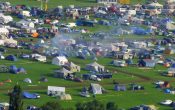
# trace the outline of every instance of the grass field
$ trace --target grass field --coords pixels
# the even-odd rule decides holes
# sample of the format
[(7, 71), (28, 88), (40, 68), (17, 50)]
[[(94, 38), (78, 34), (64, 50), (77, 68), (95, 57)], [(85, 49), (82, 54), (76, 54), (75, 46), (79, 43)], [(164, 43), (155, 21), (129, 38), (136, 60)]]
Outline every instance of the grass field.
[[(66, 2), (63, 0), (49, 0), (48, 4), (48, 8), (53, 8), (61, 5), (64, 6), (74, 5), (77, 6), (91, 6), (100, 5), (96, 3), (96, 0), (66, 0)], [(35, 0), (0, 0), (0, 1), (4, 1), (7, 2), (7, 1), (13, 4), (13, 5), (22, 4), (29, 6), (34, 6), (39, 7), (41, 6), (39, 1)], [(130, 0), (131, 4), (144, 3), (146, 3), (147, 0)], [(164, 2), (164, 0), (159, 0), (157, 1), (163, 4)]]
[[(128, 109), (129, 107), (134, 106), (140, 104), (154, 104), (164, 110), (167, 110), (171, 108), (163, 106), (162, 106), (157, 103), (165, 99), (170, 99), (175, 100), (175, 97), (172, 95), (166, 94), (159, 90), (155, 89), (153, 84), (154, 80), (166, 80), (171, 82), (172, 86), (175, 84), (173, 78), (160, 76), (159, 72), (156, 72), (160, 69), (165, 70), (167, 69), (161, 66), (151, 70), (145, 70), (139, 69), (136, 67), (130, 67), (124, 68), (114, 67), (107, 64), (113, 60), (109, 58), (99, 58), (98, 62), (106, 67), (110, 70), (112, 71), (121, 69), (125, 71), (131, 71), (137, 74), (150, 78), (148, 81), (142, 78), (136, 76), (132, 77), (132, 75), (124, 74), (126, 73), (121, 73), (119, 72), (114, 74), (112, 79), (106, 79), (99, 83), (109, 92), (107, 94), (101, 95), (97, 95), (97, 99), (102, 101), (105, 102), (110, 101), (108, 100), (115, 101), (119, 106), (119, 107)], [(66, 92), (71, 94), (74, 100), (70, 101), (64, 101), (60, 102), (64, 105), (65, 105), (69, 104), (72, 108), (77, 102), (78, 101), (88, 101), (93, 99), (94, 98), (89, 98), (85, 99), (78, 95), (78, 94), (83, 86), (89, 86), (89, 84), (94, 81), (86, 81), (83, 83), (79, 83), (56, 78), (53, 77), (53, 70), (58, 69), (58, 67), (47, 63), (43, 63), (32, 61), (19, 59), (19, 61), (15, 62), (16, 63), (9, 61), (1, 60), (0, 64), (11, 65), (15, 64), (19, 67), (24, 67), (27, 71), (28, 74), (24, 75), (25, 74), (19, 74), (1, 73), (0, 76), (0, 81), (3, 81), (9, 78), (14, 82), (12, 83), (6, 83), (2, 86), (0, 88), (0, 100), (1, 102), (6, 101), (8, 101), (7, 91), (8, 92), (17, 82), (21, 85), (24, 90), (38, 93), (41, 95), (41, 99), (34, 100), (24, 99), (25, 105), (29, 104), (34, 105), (41, 105), (46, 102), (49, 101), (58, 100), (58, 99), (50, 97), (46, 95), (48, 85), (59, 86), (65, 86), (66, 88)], [(114, 86), (111, 82), (115, 79), (118, 83), (128, 84), (132, 82), (135, 82), (145, 86), (145, 90), (143, 91), (135, 91), (117, 92), (113, 91)], [(82, 60), (75, 58), (68, 59), (76, 64), (81, 65), (82, 68), (84, 68), (86, 63), (87, 64), (93, 62), (92, 60)], [(39, 83), (38, 81), (42, 75), (47, 77), (49, 81), (44, 83), (44, 82)], [(33, 82), (31, 87), (30, 85), (23, 82), (24, 77), (25, 78), (31, 78)], [(84, 70), (80, 73), (85, 73), (88, 72)]]

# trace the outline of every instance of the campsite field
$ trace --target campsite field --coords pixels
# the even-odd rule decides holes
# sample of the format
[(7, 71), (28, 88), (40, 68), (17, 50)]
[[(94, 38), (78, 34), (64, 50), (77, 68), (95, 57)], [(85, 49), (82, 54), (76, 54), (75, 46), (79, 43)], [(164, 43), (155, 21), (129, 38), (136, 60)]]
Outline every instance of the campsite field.
[[(165, 94), (163, 91), (159, 90), (154, 87), (153, 82), (157, 80), (165, 80), (170, 81), (172, 86), (175, 84), (174, 80), (173, 78), (161, 76), (158, 71), (161, 70), (163, 71), (167, 69), (159, 65), (154, 69), (147, 70), (143, 69), (140, 69), (136, 67), (132, 67), (122, 68), (110, 66), (109, 63), (113, 60), (109, 58), (99, 58), (97, 62), (103, 65), (110, 70), (114, 72), (113, 78), (111, 79), (106, 79), (101, 82), (99, 82), (108, 92), (107, 94), (99, 95), (98, 94), (96, 98), (104, 102), (109, 100), (114, 101), (118, 104), (120, 108), (124, 108), (128, 109), (130, 107), (140, 104), (154, 104), (160, 108), (166, 110), (171, 109), (168, 107), (162, 106), (158, 104), (161, 101), (165, 99), (170, 99), (175, 100), (174, 96), (169, 94)], [(56, 78), (53, 77), (53, 71), (58, 68), (57, 66), (49, 64), (50, 63), (42, 63), (34, 61), (19, 59), (19, 61), (15, 62), (16, 63), (9, 61), (1, 61), (0, 64), (10, 65), (14, 65), (14, 64), (18, 67), (24, 67), (27, 71), (28, 74), (19, 74), (1, 73), (0, 81), (3, 81), (9, 78), (12, 80), (12, 83), (6, 83), (2, 86), (0, 86), (0, 93), (1, 101), (8, 101), (8, 97), (7, 93), (11, 90), (14, 84), (19, 83), (25, 91), (36, 92), (40, 94), (41, 95), (41, 99), (37, 99), (34, 101), (29, 99), (25, 99), (24, 102), (25, 106), (29, 105), (28, 104), (40, 106), (48, 101), (58, 100), (58, 99), (51, 97), (47, 96), (46, 91), (47, 93), (47, 87), (48, 85), (59, 86), (65, 86), (66, 88), (66, 92), (71, 94), (73, 99), (72, 101), (62, 101), (61, 103), (67, 107), (68, 103), (72, 108), (78, 101), (88, 101), (93, 99), (92, 97), (90, 98), (86, 98), (86, 99), (78, 95), (84, 85), (88, 87), (93, 81), (86, 81), (82, 83), (79, 83), (62, 79)], [(145, 86), (145, 90), (143, 91), (129, 91), (129, 90), (125, 92), (116, 92), (113, 90), (114, 86), (113, 84), (113, 80), (123, 84), (126, 84), (129, 89), (129, 83), (136, 83)], [(93, 62), (92, 60), (83, 60), (75, 58), (70, 58), (69, 60), (74, 62), (74, 63), (79, 65), (83, 68), (84, 68), (86, 64)], [(24, 77), (25, 78), (31, 78), (33, 82), (32, 85), (23, 82)], [(47, 77), (49, 81), (47, 82), (41, 82), (37, 81), (39, 80), (41, 76), (43, 76)], [(81, 73), (79, 74), (86, 73), (88, 72), (82, 69)], [(132, 74), (124, 73), (126, 72), (130, 72), (134, 74)], [(122, 70), (122, 72), (116, 72), (119, 71)]]
[[(113, 59), (111, 58), (99, 57), (97, 62), (100, 64), (105, 66), (109, 71), (113, 73), (113, 79), (105, 79), (101, 82), (89, 81), (85, 81), (81, 83), (71, 81), (53, 77), (53, 71), (60, 68), (60, 67), (51, 64), (51, 59), (48, 59), (48, 63), (43, 63), (35, 61), (29, 60), (20, 59), (16, 62), (9, 61), (5, 60), (0, 60), (0, 65), (8, 65), (6, 66), (14, 65), (25, 68), (28, 74), (18, 74), (4, 73), (0, 73), (0, 82), (3, 82), (8, 79), (12, 79), (12, 83), (4, 83), (4, 85), (0, 86), (0, 102), (9, 102), (8, 92), (10, 92), (15, 84), (19, 83), (24, 91), (35, 92), (41, 95), (41, 99), (24, 99), (24, 103), (25, 107), (28, 105), (33, 105), (40, 106), (49, 101), (59, 101), (56, 98), (47, 96), (47, 86), (61, 86), (66, 87), (66, 93), (68, 93), (72, 96), (73, 100), (71, 101), (61, 101), (62, 105), (66, 107), (74, 107), (77, 102), (84, 102), (88, 101), (93, 100), (93, 97), (87, 98), (82, 97), (78, 94), (84, 86), (89, 87), (90, 83), (98, 83), (104, 87), (108, 92), (102, 95), (97, 95), (95, 98), (103, 102), (112, 101), (116, 102), (120, 109), (121, 108), (129, 109), (129, 108), (140, 104), (144, 104), (155, 105), (161, 109), (159, 110), (168, 110), (172, 108), (163, 106), (158, 103), (166, 99), (170, 99), (175, 101), (174, 95), (169, 94), (165, 94), (162, 90), (156, 89), (153, 83), (158, 80), (169, 81), (172, 87), (175, 87), (175, 79), (170, 77), (161, 76), (162, 72), (168, 70), (161, 65), (157, 65), (156, 67), (151, 69), (139, 68), (135, 66), (129, 67), (114, 67), (109, 64)], [(49, 0), (48, 7), (51, 8), (56, 7), (60, 5), (67, 6), (73, 4), (77, 6), (92, 6), (97, 5), (94, 0), (65, 0)], [(128, 90), (124, 92), (118, 92), (114, 91), (114, 87), (113, 80), (122, 84), (126, 84), (129, 89), (129, 84), (134, 83), (139, 84), (144, 86), (145, 90), (143, 91), (134, 91)], [(73, 57), (68, 59), (78, 65), (80, 65), (82, 69), (78, 75), (80, 76), (84, 73), (88, 73), (88, 71), (84, 70), (85, 65), (95, 61), (89, 59), (87, 60), (78, 59)], [(10, 1), (13, 5), (20, 4), (24, 4), (30, 6), (35, 6), (40, 7), (40, 2), (33, 0), (0, 0), (1, 1)], [(102, 30), (109, 31), (114, 27), (108, 26), (104, 26), (98, 25), (94, 27), (77, 27), (80, 28), (84, 28), (89, 30), (92, 32), (97, 32)], [(125, 36), (116, 36), (119, 40), (126, 39), (130, 40), (131, 39), (135, 39), (137, 40), (150, 38), (150, 36), (145, 36), (127, 35)], [(23, 49), (11, 49), (7, 48), (8, 52), (4, 54), (6, 56), (10, 54), (31, 53), (31, 50)], [(28, 84), (22, 81), (26, 78), (30, 78), (32, 80), (32, 84)], [(48, 82), (40, 82), (39, 79), (44, 75), (48, 80)], [(26, 42), (30, 42), (30, 39), (25, 38), (19, 39), (17, 40), (21, 40)], [(139, 0), (131, 0), (133, 4), (137, 4)], [(140, 0), (143, 4), (147, 0)], [(162, 4), (163, 0), (157, 0)], [(37, 42), (37, 38), (32, 41)], [(157, 38), (162, 38), (161, 36), (157, 36)], [(15, 20), (19, 20), (17, 17)]]

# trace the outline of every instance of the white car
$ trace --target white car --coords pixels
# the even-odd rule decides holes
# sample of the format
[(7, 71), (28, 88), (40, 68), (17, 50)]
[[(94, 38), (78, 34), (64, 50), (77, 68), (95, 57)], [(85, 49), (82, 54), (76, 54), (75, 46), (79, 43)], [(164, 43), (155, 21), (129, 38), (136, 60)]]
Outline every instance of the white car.
[(165, 105), (169, 105), (174, 101), (170, 100), (165, 100), (161, 102), (160, 103), (160, 104)]

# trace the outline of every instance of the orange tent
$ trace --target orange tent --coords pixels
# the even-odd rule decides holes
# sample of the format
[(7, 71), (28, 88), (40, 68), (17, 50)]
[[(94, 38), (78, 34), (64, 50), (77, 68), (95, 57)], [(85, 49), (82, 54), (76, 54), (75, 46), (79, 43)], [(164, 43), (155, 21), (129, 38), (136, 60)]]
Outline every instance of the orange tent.
[(33, 39), (34, 38), (36, 38), (40, 35), (36, 32), (32, 34)]
[(10, 80), (12, 79), (8, 79), (3, 82), (9, 83), (13, 82)]
[(2, 82), (0, 82), (0, 86), (1, 86), (5, 83)]

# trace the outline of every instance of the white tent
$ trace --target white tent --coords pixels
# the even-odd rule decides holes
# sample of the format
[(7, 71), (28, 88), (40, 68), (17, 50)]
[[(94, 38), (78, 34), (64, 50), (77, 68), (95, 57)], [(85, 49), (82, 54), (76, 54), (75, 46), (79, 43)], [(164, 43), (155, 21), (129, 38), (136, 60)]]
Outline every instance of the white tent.
[(38, 44), (44, 44), (46, 42), (42, 39), (39, 39), (38, 42)]
[(64, 56), (59, 56), (52, 59), (52, 64), (60, 66), (64, 65), (68, 63), (68, 59)]
[(163, 5), (157, 2), (158, 3), (153, 2), (153, 3), (147, 5), (152, 6), (162, 8), (163, 8)]
[(97, 84), (91, 83), (91, 90), (93, 94), (102, 94), (102, 89), (101, 85)]
[(9, 103), (3, 102), (4, 103), (0, 103), (0, 110), (8, 110), (9, 108)]
[(0, 45), (4, 45), (4, 40), (0, 40)]
[(0, 28), (0, 34), (6, 35), (10, 34), (9, 33), (8, 29), (4, 28)]
[(32, 83), (32, 80), (29, 78), (25, 78), (23, 81), (27, 83)]
[(167, 22), (166, 25), (166, 29), (171, 30), (175, 30), (175, 23), (171, 22)]
[(92, 62), (94, 63), (88, 64), (86, 65), (86, 69), (90, 71), (101, 72), (103, 72), (105, 70), (104, 66), (101, 65), (96, 62)]
[(14, 20), (13, 19), (11, 16), (5, 16), (4, 14), (0, 13), (0, 22), (3, 23), (8, 23)]

